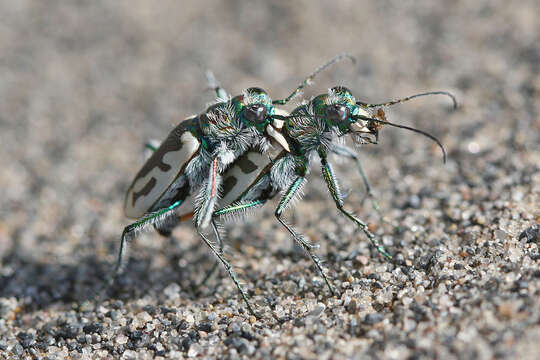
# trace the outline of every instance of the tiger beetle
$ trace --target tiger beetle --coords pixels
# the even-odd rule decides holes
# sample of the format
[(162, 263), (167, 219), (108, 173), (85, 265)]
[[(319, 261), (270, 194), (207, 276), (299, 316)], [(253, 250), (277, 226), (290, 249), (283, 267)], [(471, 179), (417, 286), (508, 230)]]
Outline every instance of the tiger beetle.
[[(336, 57), (313, 72), (285, 99), (272, 101), (267, 92), (259, 88), (253, 87), (246, 90), (240, 95), (229, 98), (216, 86), (217, 102), (209, 107), (202, 113), (182, 121), (155, 150), (135, 177), (128, 189), (124, 203), (124, 211), (127, 217), (137, 219), (134, 223), (125, 227), (123, 231), (115, 274), (119, 275), (125, 267), (129, 242), (140, 232), (152, 224), (161, 235), (168, 235), (181, 220), (194, 217), (196, 231), (229, 273), (250, 311), (254, 313), (245, 293), (237, 280), (235, 272), (223, 255), (223, 243), (219, 239), (219, 249), (206, 236), (202, 230), (211, 225), (215, 235), (219, 238), (216, 224), (213, 218), (216, 203), (228, 204), (228, 198), (219, 201), (220, 189), (223, 185), (225, 195), (230, 184), (225, 181), (222, 186), (222, 175), (234, 162), (241, 173), (252, 170), (241, 166), (248, 164), (241, 156), (247, 153), (268, 154), (275, 148), (289, 151), (289, 144), (279, 130), (287, 117), (279, 114), (274, 105), (284, 105), (292, 99), (320, 72), (332, 64), (351, 56), (344, 54)], [(240, 176), (241, 183), (235, 188), (246, 188), (249, 184)], [(245, 155), (248, 160), (252, 155)]]
[[(306, 183), (313, 155), (318, 154), (321, 161), (323, 176), (337, 209), (362, 230), (380, 254), (391, 261), (392, 257), (369, 230), (366, 223), (344, 208), (343, 196), (340, 190), (337, 179), (328, 160), (329, 152), (358, 159), (353, 151), (339, 144), (339, 138), (350, 133), (355, 144), (377, 143), (379, 130), (384, 124), (413, 131), (428, 137), (437, 143), (443, 152), (443, 159), (446, 160), (446, 152), (440, 141), (432, 135), (417, 129), (387, 121), (382, 107), (404, 102), (417, 97), (438, 94), (450, 96), (456, 108), (456, 102), (453, 94), (438, 91), (419, 94), (381, 104), (370, 104), (357, 101), (348, 89), (339, 86), (330, 89), (328, 93), (317, 96), (308, 103), (294, 109), (289, 116), (284, 118), (285, 124), (282, 131), (289, 144), (289, 151), (282, 151), (271, 156), (261, 154), (255, 151), (250, 151), (242, 155), (224, 175), (224, 183), (232, 182), (232, 186), (224, 188), (224, 198), (231, 198), (227, 192), (242, 193), (234, 201), (213, 213), (214, 218), (241, 215), (254, 208), (261, 206), (279, 192), (283, 193), (274, 214), (277, 220), (286, 228), (293, 238), (309, 255), (321, 274), (331, 293), (335, 292), (323, 269), (320, 259), (312, 252), (316, 247), (282, 219), (284, 211), (292, 204), (293, 200), (300, 198), (302, 188)], [(236, 190), (235, 180), (240, 172), (238, 168), (246, 167), (240, 163), (248, 161), (252, 164), (252, 171), (242, 174), (242, 186)], [(373, 115), (366, 110), (377, 107), (378, 111)]]

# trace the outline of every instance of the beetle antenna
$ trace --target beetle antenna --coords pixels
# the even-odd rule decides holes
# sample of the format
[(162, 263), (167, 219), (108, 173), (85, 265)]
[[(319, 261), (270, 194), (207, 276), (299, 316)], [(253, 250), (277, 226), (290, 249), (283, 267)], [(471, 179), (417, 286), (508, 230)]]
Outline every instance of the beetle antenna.
[(429, 138), (435, 142), (441, 148), (443, 155), (443, 163), (446, 163), (447, 156), (447, 152), (440, 140), (434, 136), (424, 131), (418, 129), (403, 125), (393, 123), (386, 121), (368, 117), (361, 115), (353, 116), (353, 119), (359, 119), (376, 122), (382, 124), (389, 125), (394, 127), (406, 129), (423, 135)]
[(280, 100), (274, 100), (272, 103), (275, 105), (284, 105), (290, 101), (293, 98), (300, 93), (303, 88), (310, 84), (314, 77), (327, 68), (331, 65), (345, 59), (349, 58), (354, 65), (356, 63), (356, 59), (351, 55), (346, 53), (343, 53), (336, 56), (332, 59), (318, 68), (312, 73), (306, 77), (303, 81), (287, 98)]
[(371, 104), (359, 101), (355, 104), (363, 106), (367, 108), (386, 106), (389, 106), (405, 102), (415, 98), (420, 97), (434, 95), (444, 95), (450, 97), (453, 103), (453, 108), (456, 109), (457, 107), (457, 101), (454, 95), (449, 92), (443, 91), (431, 91), (433, 92), (428, 92), (416, 94), (400, 99), (392, 100), (388, 102), (377, 104)]

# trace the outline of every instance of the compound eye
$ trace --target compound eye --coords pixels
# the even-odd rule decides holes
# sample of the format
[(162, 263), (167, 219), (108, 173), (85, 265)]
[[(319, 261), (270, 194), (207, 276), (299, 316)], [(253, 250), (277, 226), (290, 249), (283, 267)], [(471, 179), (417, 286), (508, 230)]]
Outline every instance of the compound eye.
[(346, 122), (349, 117), (350, 112), (347, 106), (341, 105), (332, 105), (327, 107), (326, 112), (326, 116), (328, 120), (331, 124), (336, 125)]
[(252, 95), (267, 95), (266, 91), (261, 88), (255, 87), (251, 87), (246, 90), (246, 92)]
[(254, 105), (250, 105), (244, 108), (243, 113), (244, 116), (247, 121), (252, 124), (261, 124), (265, 122), (266, 120), (267, 114), (267, 110), (265, 106), (260, 104), (256, 104)]

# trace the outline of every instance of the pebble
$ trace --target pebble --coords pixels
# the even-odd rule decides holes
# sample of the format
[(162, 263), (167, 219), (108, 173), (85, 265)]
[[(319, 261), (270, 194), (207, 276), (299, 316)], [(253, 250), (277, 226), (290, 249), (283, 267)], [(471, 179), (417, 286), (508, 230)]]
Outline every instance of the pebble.
[(518, 238), (519, 240), (523, 240), (523, 239), (528, 243), (533, 243), (540, 244), (540, 225), (535, 224), (531, 226), (526, 229), (521, 233), (520, 234)]
[(122, 335), (118, 335), (115, 339), (115, 342), (120, 345), (126, 344), (128, 340), (128, 338), (127, 336), (120, 334)]
[(326, 309), (326, 305), (325, 305), (322, 303), (318, 303), (315, 307), (308, 315), (309, 316), (317, 317), (321, 315), (324, 311)]
[(357, 303), (355, 299), (351, 299), (349, 303), (346, 305), (346, 309), (350, 314), (354, 314), (356, 312), (357, 308)]
[(500, 240), (504, 240), (507, 236), (506, 232), (502, 231), (504, 230), (497, 229), (499, 230), (495, 230), (494, 234), (496, 238), (496, 239)]
[(380, 322), (384, 320), (384, 316), (381, 314), (377, 313), (373, 313), (371, 314), (367, 314), (364, 319), (364, 323), (368, 324), (369, 325), (373, 325)]
[(137, 358), (137, 352), (132, 350), (127, 350), (123, 353), (121, 358), (127, 360), (136, 360)]
[(188, 353), (187, 351), (187, 356), (191, 358), (193, 357), (197, 357), (198, 355), (203, 353), (203, 348), (199, 345), (195, 343), (189, 347)]

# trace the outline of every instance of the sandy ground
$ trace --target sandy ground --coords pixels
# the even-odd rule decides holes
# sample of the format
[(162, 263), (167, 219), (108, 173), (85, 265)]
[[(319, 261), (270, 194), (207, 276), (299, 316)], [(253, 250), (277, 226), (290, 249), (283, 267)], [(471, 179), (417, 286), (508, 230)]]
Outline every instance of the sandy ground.
[[(179, 1), (18, 1), (0, 3), (0, 338), (0, 358), (94, 359), (111, 358), (303, 358), (452, 359), (535, 358), (540, 352), (540, 100), (540, 4), (536, 1), (276, 1), (272, 2), (200, 1), (188, 6)], [(112, 270), (123, 227), (130, 223), (122, 214), (123, 197), (130, 181), (142, 164), (142, 143), (149, 138), (162, 138), (185, 116), (200, 112), (214, 95), (205, 89), (204, 70), (210, 68), (233, 94), (249, 86), (263, 86), (275, 98), (285, 97), (310, 71), (344, 50), (359, 59), (355, 66), (345, 62), (328, 69), (304, 94), (306, 100), (334, 85), (346, 85), (362, 100), (377, 102), (428, 90), (449, 90), (456, 94), (461, 107), (454, 112), (446, 98), (427, 98), (387, 109), (390, 120), (424, 129), (439, 137), (448, 149), (449, 161), (443, 166), (439, 149), (427, 139), (405, 130), (384, 128), (379, 143), (359, 150), (383, 213), (404, 230), (381, 223), (365, 195), (359, 175), (351, 162), (334, 160), (343, 188), (348, 190), (347, 203), (378, 235), (399, 263), (393, 265), (378, 256), (363, 234), (337, 212), (314, 166), (305, 198), (286, 216), (317, 244), (339, 295), (331, 296), (311, 262), (292, 246), (292, 241), (271, 216), (276, 202), (255, 213), (248, 221), (229, 224), (228, 254), (262, 318), (257, 319), (248, 314), (232, 282), (223, 270), (198, 291), (195, 286), (214, 262), (189, 223), (178, 228), (169, 240), (151, 232), (136, 239), (127, 271), (114, 288), (103, 291), (104, 280)]]

